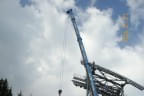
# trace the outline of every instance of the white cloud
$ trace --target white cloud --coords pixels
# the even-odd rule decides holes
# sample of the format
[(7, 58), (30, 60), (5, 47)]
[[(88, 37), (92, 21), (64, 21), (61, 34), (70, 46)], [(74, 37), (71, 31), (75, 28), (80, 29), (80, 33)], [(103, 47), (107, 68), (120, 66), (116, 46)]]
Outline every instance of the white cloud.
[[(97, 9), (93, 8), (89, 8), (85, 14), (87, 14), (88, 15), (86, 23), (85, 21), (82, 28), (84, 32), (83, 36), (85, 45), (88, 52), (88, 56), (90, 60), (95, 60), (96, 63), (113, 70), (138, 82), (139, 82), (144, 85), (143, 79), (142, 75), (144, 71), (143, 70), (144, 63), (142, 58), (143, 56), (144, 51), (141, 50), (143, 49), (142, 44), (141, 44), (134, 47), (128, 47), (121, 49), (118, 44), (119, 38), (117, 35), (118, 29), (119, 31), (120, 24), (119, 19), (115, 24), (113, 21), (111, 17), (111, 12), (107, 11), (102, 12)], [(141, 93), (135, 89), (135, 91), (132, 89), (131, 91), (130, 89), (125, 93), (129, 96), (135, 96), (139, 94), (142, 96), (141, 94), (144, 94), (143, 92)]]
[(94, 6), (96, 2), (96, 0), (90, 0), (91, 2), (91, 6)]
[[(0, 2), (0, 10), (1, 14), (0, 21), (0, 55), (0, 64), (0, 76), (8, 78), (15, 92), (21, 89), (24, 93), (24, 95), (28, 95), (31, 93), (35, 96), (45, 96), (49, 95), (53, 96), (57, 95), (57, 91), (61, 82), (59, 80), (60, 72), (64, 66), (64, 75), (62, 84), (64, 89), (63, 96), (72, 96), (77, 95), (81, 96), (85, 95), (84, 90), (74, 86), (71, 81), (73, 73), (84, 74), (84, 69), (79, 62), (81, 58), (80, 53), (72, 25), (69, 19), (64, 12), (66, 7), (66, 9), (72, 6), (75, 7), (75, 2), (72, 0), (68, 1), (64, 0), (42, 0), (44, 1), (37, 0), (33, 0), (34, 3), (31, 6), (21, 7), (17, 0), (4, 0)], [(81, 33), (84, 39), (84, 43), (87, 50), (89, 59), (91, 60), (95, 60), (95, 62), (108, 68), (112, 69), (133, 79), (144, 84), (144, 78), (142, 77), (143, 69), (143, 59), (142, 59), (144, 51), (142, 49), (141, 44), (133, 48), (129, 47), (122, 49), (121, 50), (117, 44), (119, 37), (117, 37), (117, 32), (119, 29), (119, 22), (114, 23), (111, 17), (112, 11), (107, 10), (103, 11), (104, 12), (92, 7), (86, 10), (85, 14), (81, 13), (81, 17), (84, 21), (80, 31), (84, 31), (86, 33)], [(127, 93), (131, 96), (136, 96), (136, 92), (132, 93), (130, 89), (128, 88), (129, 91)], [(63, 42), (64, 40), (66, 40), (64, 45)], [(65, 44), (67, 48), (63, 47)], [(65, 48), (66, 52), (63, 52)], [(139, 91), (137, 94), (141, 94)], [(78, 11), (81, 12), (81, 10)]]
[[(33, 34), (34, 30), (29, 27), (29, 24), (30, 22), (36, 26), (37, 26), (37, 22), (33, 21), (35, 20), (33, 13), (35, 11), (32, 11), (33, 9), (29, 7), (30, 8), (23, 8), (19, 5), (17, 1), (3, 0), (4, 1), (0, 1), (0, 11), (1, 15), (0, 20), (0, 59), (0, 77), (8, 78), (11, 82), (12, 83), (11, 86), (15, 86), (17, 88), (17, 92), (18, 91), (27, 84), (28, 84), (36, 78), (38, 74), (34, 74), (36, 66), (34, 64), (33, 66), (27, 65), (23, 62), (25, 62), (25, 59), (29, 53), (28, 52), (28, 43), (33, 37), (30, 36)], [(33, 75), (33, 78), (30, 76)], [(30, 75), (26, 75), (29, 73)], [(35, 37), (37, 34), (36, 32)], [(28, 79), (25, 79), (26, 78)]]
[(134, 25), (138, 26), (140, 24), (141, 20), (144, 20), (143, 16), (144, 18), (144, 13), (143, 15), (144, 11), (143, 8), (144, 10), (144, 1), (142, 0), (127, 0), (128, 4), (128, 5), (130, 8), (129, 7), (130, 11), (131, 21)]

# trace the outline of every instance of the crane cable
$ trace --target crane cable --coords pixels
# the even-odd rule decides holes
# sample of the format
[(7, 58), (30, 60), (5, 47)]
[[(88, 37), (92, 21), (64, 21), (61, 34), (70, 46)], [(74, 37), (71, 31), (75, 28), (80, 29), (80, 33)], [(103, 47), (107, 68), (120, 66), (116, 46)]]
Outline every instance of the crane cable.
[(61, 53), (62, 51), (61, 56), (62, 58), (60, 68), (61, 66), (60, 71), (60, 75), (59, 73), (60, 77), (59, 75), (60, 80), (59, 84), (59, 88), (58, 92), (59, 96), (61, 96), (63, 89), (62, 91), (63, 87), (63, 83), (64, 73), (64, 69), (66, 57), (66, 53), (67, 49), (66, 51), (67, 47), (67, 34), (66, 34), (68, 30), (68, 24), (66, 24), (65, 29), (63, 33), (62, 47), (61, 50), (62, 48)]

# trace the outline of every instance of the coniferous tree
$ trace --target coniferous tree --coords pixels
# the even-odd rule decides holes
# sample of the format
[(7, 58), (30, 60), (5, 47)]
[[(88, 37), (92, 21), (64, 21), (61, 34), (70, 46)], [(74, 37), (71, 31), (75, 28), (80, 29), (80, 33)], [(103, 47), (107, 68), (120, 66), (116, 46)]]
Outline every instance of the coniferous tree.
[(12, 96), (12, 93), (11, 88), (9, 88), (7, 79), (3, 80), (5, 79), (1, 79), (0, 82), (0, 96)]
[(18, 96), (23, 96), (21, 90), (20, 93), (19, 92)]

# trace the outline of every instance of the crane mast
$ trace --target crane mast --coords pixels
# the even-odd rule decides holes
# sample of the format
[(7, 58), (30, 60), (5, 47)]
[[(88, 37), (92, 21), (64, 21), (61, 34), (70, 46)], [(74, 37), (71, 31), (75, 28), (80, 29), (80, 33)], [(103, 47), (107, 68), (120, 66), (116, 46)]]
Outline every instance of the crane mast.
[(79, 45), (83, 60), (85, 69), (86, 69), (88, 82), (87, 83), (90, 88), (91, 91), (93, 96), (98, 96), (98, 95), (94, 81), (94, 78), (92, 74), (92, 70), (88, 62), (89, 62), (87, 56), (85, 49), (83, 44), (82, 39), (79, 32), (75, 19), (74, 15), (72, 11), (72, 9), (70, 9), (67, 11), (67, 15), (68, 13), (71, 18), (72, 23), (75, 30), (76, 36), (77, 36), (77, 40)]

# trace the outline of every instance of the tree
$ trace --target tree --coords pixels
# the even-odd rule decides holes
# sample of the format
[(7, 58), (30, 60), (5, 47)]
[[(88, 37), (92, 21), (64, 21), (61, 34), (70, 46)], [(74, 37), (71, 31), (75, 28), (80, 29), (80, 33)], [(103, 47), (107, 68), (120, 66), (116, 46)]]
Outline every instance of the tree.
[(20, 93), (19, 92), (18, 96), (23, 96), (21, 90)]
[(1, 79), (0, 82), (0, 96), (12, 96), (12, 93), (11, 88), (9, 88), (7, 79)]

